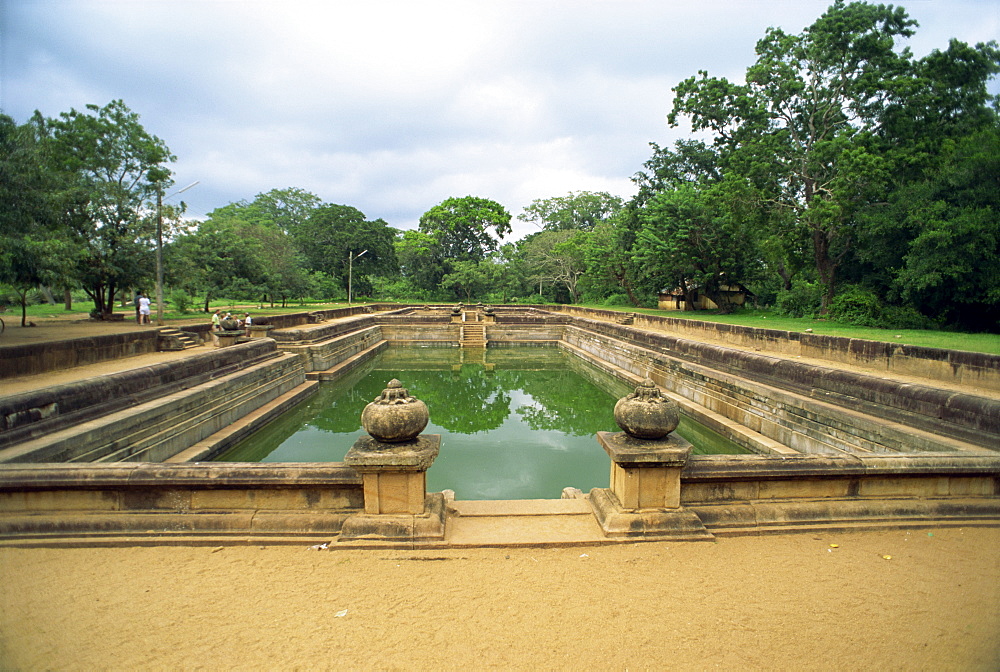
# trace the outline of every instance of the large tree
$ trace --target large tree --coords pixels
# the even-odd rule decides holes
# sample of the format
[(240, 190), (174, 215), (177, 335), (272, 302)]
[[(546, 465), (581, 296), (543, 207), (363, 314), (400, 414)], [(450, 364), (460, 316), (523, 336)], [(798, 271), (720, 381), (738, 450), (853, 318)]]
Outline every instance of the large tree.
[(421, 216), (418, 230), (437, 239), (443, 259), (481, 262), (498, 249), (500, 240), (511, 232), (510, 215), (500, 203), (484, 198), (467, 196), (460, 198), (450, 198), (433, 207)]
[(19, 125), (9, 116), (0, 114), (0, 232), (0, 282), (11, 287), (18, 295), (22, 309), (21, 324), (25, 326), (28, 294), (40, 285), (55, 284), (67, 286), (72, 283), (66, 271), (73, 265), (75, 251), (64, 228), (60, 226), (58, 200), (60, 185), (57, 174), (46, 168), (43, 142), (44, 120), (38, 115), (26, 124)]
[(155, 196), (172, 183), (163, 164), (176, 160), (164, 142), (146, 131), (139, 121), (139, 115), (128, 108), (122, 100), (116, 100), (103, 107), (88, 105), (83, 113), (74, 109), (47, 123), (50, 139), (48, 154), (51, 169), (61, 173), (68, 185), (63, 202), (65, 222), (75, 235), (75, 241), (81, 253), (73, 270), (95, 305), (95, 314), (101, 316), (112, 313), (115, 292), (153, 277), (153, 233), (148, 215), (155, 207)]
[(322, 272), (338, 281), (346, 293), (350, 281), (356, 294), (368, 294), (371, 290), (371, 284), (368, 278), (372, 275), (390, 275), (397, 272), (399, 266), (394, 248), (395, 232), (383, 219), (368, 220), (359, 209), (345, 205), (325, 204), (312, 211), (303, 223), (294, 229), (294, 236), (311, 270)]
[(622, 199), (606, 192), (597, 192), (581, 191), (562, 196), (535, 200), (517, 217), (522, 221), (535, 224), (544, 230), (581, 230), (590, 231), (601, 222), (606, 221), (624, 206)]
[(642, 210), (643, 226), (638, 235), (634, 253), (637, 260), (671, 288), (678, 287), (684, 291), (688, 310), (695, 308), (694, 294), (697, 290), (712, 299), (723, 313), (733, 309), (729, 302), (727, 288), (744, 282), (753, 272), (757, 257), (752, 233), (741, 218), (733, 216), (726, 202), (729, 195), (723, 184), (712, 188), (699, 188), (694, 185), (683, 185), (675, 189), (662, 192), (651, 199)]
[(852, 245), (852, 231), (863, 208), (885, 198), (887, 168), (885, 159), (875, 148), (875, 136), (883, 125), (887, 112), (899, 105), (913, 66), (909, 51), (898, 47), (899, 41), (912, 35), (914, 23), (901, 7), (837, 2), (799, 36), (771, 27), (756, 46), (757, 60), (747, 71), (745, 85), (703, 73), (679, 83), (669, 121), (675, 126), (679, 117), (689, 117), (695, 131), (710, 131), (718, 148), (727, 155), (727, 166), (754, 181), (772, 209), (791, 211), (798, 225), (808, 231), (816, 273), (825, 286), (824, 306), (834, 296), (839, 268)]

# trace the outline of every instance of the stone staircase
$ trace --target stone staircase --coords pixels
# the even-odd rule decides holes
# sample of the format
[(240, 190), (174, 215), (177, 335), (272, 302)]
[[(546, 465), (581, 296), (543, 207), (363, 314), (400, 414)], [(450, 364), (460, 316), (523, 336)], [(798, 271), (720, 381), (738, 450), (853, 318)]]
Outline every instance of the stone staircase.
[(464, 348), (487, 348), (487, 341), (485, 333), (485, 325), (480, 322), (465, 322), (462, 327), (461, 332), (460, 345)]
[(203, 344), (198, 335), (189, 332), (185, 332), (175, 328), (162, 328), (158, 330), (158, 351), (180, 351), (192, 348), (199, 347)]

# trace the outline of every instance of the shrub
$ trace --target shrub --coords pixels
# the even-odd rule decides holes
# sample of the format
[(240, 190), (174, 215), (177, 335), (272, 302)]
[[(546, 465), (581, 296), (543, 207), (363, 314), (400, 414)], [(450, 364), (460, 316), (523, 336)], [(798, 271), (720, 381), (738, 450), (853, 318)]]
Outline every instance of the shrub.
[(606, 298), (601, 303), (602, 306), (632, 306), (631, 302), (626, 294), (622, 293), (615, 294), (612, 294)]
[(829, 307), (829, 317), (836, 320), (850, 324), (873, 327), (882, 325), (883, 309), (882, 301), (874, 291), (858, 285), (848, 285), (841, 288), (837, 295), (832, 300)]
[(775, 303), (775, 310), (778, 314), (790, 317), (805, 317), (814, 315), (820, 310), (823, 292), (823, 287), (821, 283), (798, 280), (793, 283), (792, 289), (779, 291), (776, 296)]
[(170, 298), (170, 302), (173, 306), (175, 310), (185, 315), (190, 313), (194, 302), (194, 298), (188, 294), (184, 289), (177, 289), (172, 292)]

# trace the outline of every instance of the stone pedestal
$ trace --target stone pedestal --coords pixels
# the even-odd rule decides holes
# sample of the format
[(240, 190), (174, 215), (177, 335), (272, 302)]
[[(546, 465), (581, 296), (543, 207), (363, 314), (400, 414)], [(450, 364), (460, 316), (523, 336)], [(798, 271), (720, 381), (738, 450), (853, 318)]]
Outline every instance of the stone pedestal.
[(244, 336), (244, 331), (215, 331), (211, 333), (214, 346), (218, 348), (231, 346), (237, 343), (240, 337)]
[(440, 493), (428, 496), (426, 492), (426, 471), (439, 453), (441, 435), (419, 435), (415, 439), (396, 443), (386, 443), (369, 436), (360, 436), (344, 458), (346, 464), (362, 474), (365, 512), (346, 519), (340, 537), (341, 541), (362, 540), (423, 540), (444, 538), (446, 510)]
[(417, 514), (423, 512), (426, 493), (426, 471), (431, 465), (439, 452), (441, 435), (420, 435), (412, 440), (395, 443), (382, 442), (370, 436), (360, 436), (344, 458), (346, 464), (362, 474), (364, 489), (365, 512), (369, 514)]
[(639, 536), (666, 539), (709, 539), (713, 538), (695, 514), (682, 509), (680, 505), (681, 471), (691, 451), (691, 444), (679, 436), (668, 435), (660, 439), (639, 439), (626, 433), (598, 432), (596, 439), (612, 460), (610, 489), (593, 489), (589, 498), (606, 536)]
[(247, 328), (249, 338), (254, 339), (264, 338), (269, 336), (269, 332), (274, 329), (274, 325), (252, 325)]
[(612, 460), (611, 471), (611, 490), (619, 500), (623, 508), (632, 510), (647, 509), (680, 508), (680, 474), (693, 446), (681, 437), (671, 434), (661, 439), (652, 440), (635, 438), (624, 432), (597, 432), (597, 438), (599, 443)]

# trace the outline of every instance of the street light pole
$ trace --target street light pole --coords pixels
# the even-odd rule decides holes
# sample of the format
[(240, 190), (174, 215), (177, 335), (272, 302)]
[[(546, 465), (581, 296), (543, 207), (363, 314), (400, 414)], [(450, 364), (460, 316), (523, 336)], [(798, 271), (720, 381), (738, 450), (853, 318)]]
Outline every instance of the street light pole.
[(353, 260), (355, 260), (366, 254), (368, 250), (367, 249), (356, 255), (353, 255), (353, 251), (349, 251), (349, 275), (348, 298), (348, 305), (351, 306), (352, 296), (352, 272)]
[[(164, 326), (163, 311), (163, 275), (162, 252), (162, 201), (164, 200), (162, 196), (162, 188), (158, 183), (157, 188), (157, 205), (156, 209), (157, 231), (156, 266), (156, 290), (157, 312), (157, 326)], [(200, 183), (196, 181), (191, 184), (169, 195), (165, 198), (170, 198), (186, 191)]]

